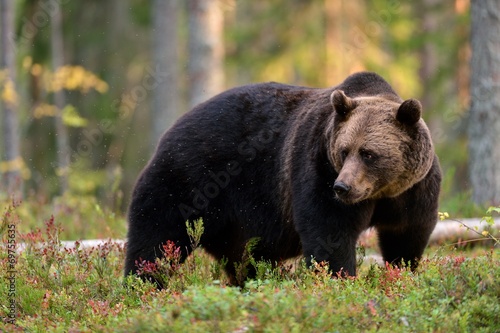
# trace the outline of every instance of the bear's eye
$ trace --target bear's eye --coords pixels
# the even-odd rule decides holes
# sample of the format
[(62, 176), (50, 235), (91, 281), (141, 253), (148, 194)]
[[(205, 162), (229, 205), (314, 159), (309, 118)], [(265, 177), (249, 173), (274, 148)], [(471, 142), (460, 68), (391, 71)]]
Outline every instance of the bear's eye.
[(341, 160), (344, 161), (346, 160), (344, 159), (346, 159), (348, 155), (348, 151), (345, 149), (341, 151)]
[(376, 159), (376, 155), (373, 153), (369, 151), (365, 150), (360, 150), (360, 155), (363, 159), (364, 160), (368, 162), (372, 162)]

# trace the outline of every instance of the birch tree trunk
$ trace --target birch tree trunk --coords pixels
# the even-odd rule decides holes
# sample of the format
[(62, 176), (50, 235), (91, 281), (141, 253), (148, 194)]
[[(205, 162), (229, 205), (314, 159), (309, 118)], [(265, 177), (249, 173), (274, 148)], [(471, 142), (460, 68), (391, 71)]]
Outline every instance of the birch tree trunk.
[[(68, 188), (68, 177), (70, 161), (70, 152), (68, 130), (63, 121), (62, 115), (62, 111), (66, 104), (65, 99), (64, 90), (62, 89), (54, 93), (54, 101), (55, 105), (59, 111), (59, 113), (55, 118), (56, 143), (57, 147), (57, 172), (59, 176), (60, 184), (60, 191), (62, 195)], [(52, 63), (53, 70), (56, 71), (64, 65), (64, 55), (61, 8), (59, 2), (55, 1), (53, 4), (55, 7), (51, 17), (51, 41)]]
[(23, 162), (20, 153), (20, 142), (19, 125), (17, 103), (17, 95), (15, 87), (16, 81), (15, 58), (14, 24), (14, 8), (15, 2), (10, 0), (0, 0), (0, 71), (4, 71), (5, 75), (4, 79), (0, 81), (0, 102), (2, 111), (2, 126), (3, 158), (1, 171), (2, 175), (2, 181), (8, 194), (20, 199), (22, 192), (22, 184), (21, 169)]
[(223, 16), (219, 1), (215, 0), (188, 0), (189, 46), (188, 76), (189, 106), (191, 108), (222, 91), (224, 83), (223, 64), (224, 53), (223, 36)]
[(470, 177), (473, 193), (473, 200), (479, 204), (500, 205), (500, 73), (500, 2), (496, 0), (472, 0), (471, 5), (471, 48), (472, 52), (471, 65), (471, 78), (470, 83), (471, 101), (470, 116), (468, 128), (469, 140), (469, 163)]
[[(179, 0), (155, 0), (152, 7), (153, 13), (153, 21), (154, 29), (153, 40), (154, 64), (152, 70), (156, 72), (157, 74), (151, 87), (153, 89), (152, 116), (152, 147), (154, 148), (164, 131), (173, 124), (178, 115), (179, 109), (179, 66), (177, 28), (178, 22)], [(165, 73), (160, 76), (159, 73)]]

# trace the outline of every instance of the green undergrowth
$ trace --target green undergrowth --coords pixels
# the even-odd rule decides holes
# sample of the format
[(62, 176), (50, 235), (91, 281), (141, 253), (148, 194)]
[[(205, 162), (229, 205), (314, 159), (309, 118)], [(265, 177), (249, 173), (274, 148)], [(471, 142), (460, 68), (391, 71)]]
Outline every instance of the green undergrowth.
[(55, 198), (49, 202), (45, 197), (31, 197), (25, 201), (19, 201), (13, 202), (9, 199), (0, 197), (0, 207), (7, 207), (14, 206), (16, 214), (22, 223), (18, 224), (18, 231), (22, 233), (27, 233), (44, 227), (44, 220), (54, 218), (61, 227), (60, 234), (60, 238), (64, 240), (95, 239), (105, 239), (109, 238), (120, 239), (124, 239), (126, 234), (126, 224), (124, 216), (100, 205), (95, 196), (79, 193), (68, 192), (63, 195)]
[[(122, 278), (124, 255), (123, 245), (111, 242), (92, 248), (84, 248), (80, 245), (73, 249), (64, 248), (61, 244), (61, 228), (56, 219), (50, 217), (38, 231), (21, 232), (22, 221), (17, 208), (10, 206), (3, 213), (0, 229), (2, 244), (0, 255), (0, 278), (8, 283), (0, 283), (0, 331), (17, 332), (499, 332), (500, 327), (500, 252), (498, 245), (487, 248), (475, 248), (473, 253), (448, 246), (429, 248), (417, 272), (387, 266), (383, 267), (366, 263), (360, 264), (358, 277), (341, 279), (333, 278), (324, 264), (316, 263), (310, 269), (300, 260), (273, 268), (270, 263), (255, 260), (250, 254), (241, 266), (254, 265), (258, 278), (247, 282), (243, 288), (229, 286), (221, 264), (214, 261), (201, 249), (196, 250), (186, 263), (178, 265), (176, 249), (167, 243), (164, 249), (166, 258), (146, 267), (151, 270), (163, 269), (165, 289), (158, 291), (153, 284), (133, 277)], [(26, 247), (8, 252), (10, 238)], [(200, 226), (193, 222), (192, 245), (197, 246), (196, 231)]]

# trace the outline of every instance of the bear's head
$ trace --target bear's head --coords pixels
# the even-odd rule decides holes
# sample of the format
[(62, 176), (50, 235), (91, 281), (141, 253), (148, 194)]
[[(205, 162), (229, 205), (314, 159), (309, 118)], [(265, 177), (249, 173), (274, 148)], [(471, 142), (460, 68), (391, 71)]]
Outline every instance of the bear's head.
[(327, 149), (329, 159), (338, 175), (333, 188), (338, 199), (347, 204), (353, 204), (368, 199), (377, 199), (397, 196), (410, 188), (425, 177), (432, 165), (434, 157), (433, 145), (428, 127), (421, 118), (422, 108), (418, 100), (410, 99), (403, 102), (395, 95), (382, 95), (350, 98), (341, 90), (334, 90), (330, 98), (334, 112), (326, 129)]

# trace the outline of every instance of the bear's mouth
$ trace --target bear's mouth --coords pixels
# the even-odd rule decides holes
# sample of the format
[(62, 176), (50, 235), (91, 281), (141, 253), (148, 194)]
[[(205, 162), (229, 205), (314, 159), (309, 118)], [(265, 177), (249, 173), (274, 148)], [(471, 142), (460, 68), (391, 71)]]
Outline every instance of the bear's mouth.
[(367, 188), (362, 192), (360, 193), (359, 191), (351, 190), (350, 191), (343, 194), (335, 193), (335, 198), (345, 204), (351, 205), (354, 204), (358, 203), (370, 197), (370, 195), (371, 189)]

